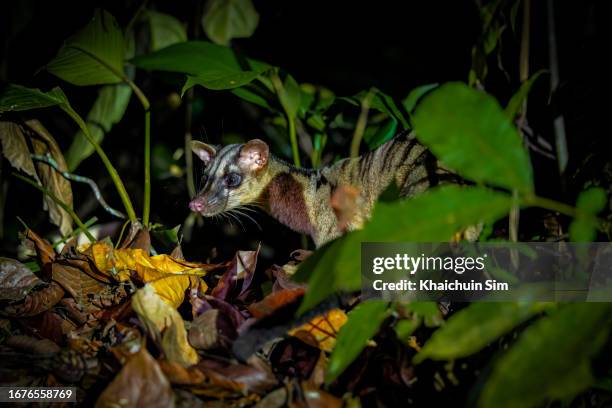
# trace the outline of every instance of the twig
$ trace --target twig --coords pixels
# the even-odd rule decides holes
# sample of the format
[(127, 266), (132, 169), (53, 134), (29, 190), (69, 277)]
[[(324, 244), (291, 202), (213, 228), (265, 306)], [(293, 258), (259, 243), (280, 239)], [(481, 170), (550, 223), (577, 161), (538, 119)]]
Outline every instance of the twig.
[(57, 163), (52, 157), (41, 155), (31, 154), (32, 159), (43, 162), (51, 167), (65, 178), (74, 181), (88, 184), (91, 188), (96, 199), (105, 210), (112, 215), (122, 219), (126, 218), (125, 214), (109, 206), (104, 199), (96, 183), (92, 179), (67, 172), (60, 169)]

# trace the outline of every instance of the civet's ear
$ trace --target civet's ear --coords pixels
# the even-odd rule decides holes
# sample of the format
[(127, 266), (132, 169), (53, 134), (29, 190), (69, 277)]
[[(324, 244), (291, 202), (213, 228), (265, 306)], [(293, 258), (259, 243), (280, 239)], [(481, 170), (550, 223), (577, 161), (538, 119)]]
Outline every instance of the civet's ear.
[(216, 154), (216, 150), (211, 146), (203, 142), (199, 141), (192, 141), (191, 146), (193, 153), (197, 155), (202, 161), (206, 166), (214, 158)]
[(269, 157), (269, 147), (265, 142), (259, 139), (253, 139), (243, 145), (240, 151), (240, 156), (238, 162), (239, 165), (242, 169), (250, 171), (258, 171), (262, 169), (267, 165)]

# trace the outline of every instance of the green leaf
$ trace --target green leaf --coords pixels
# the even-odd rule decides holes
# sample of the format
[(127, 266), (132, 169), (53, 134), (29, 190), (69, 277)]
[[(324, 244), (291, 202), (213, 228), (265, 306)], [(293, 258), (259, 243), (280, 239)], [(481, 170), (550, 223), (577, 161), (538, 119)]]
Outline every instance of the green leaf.
[(533, 191), (532, 170), (528, 154), (523, 145), (517, 130), (506, 116), (495, 99), (489, 95), (470, 88), (462, 83), (448, 83), (433, 91), (420, 103), (413, 118), (413, 123), (417, 136), (438, 158), (465, 178), (526, 193)]
[(414, 358), (414, 363), (419, 363), (428, 358), (435, 360), (451, 360), (466, 357), (479, 351), (496, 339), (509, 331), (535, 314), (541, 311), (542, 306), (523, 303), (474, 303), (453, 315), (444, 326), (437, 330)]
[(401, 102), (407, 112), (411, 113), (415, 108), (418, 102), (430, 91), (435, 88), (439, 86), (438, 82), (433, 84), (430, 84), (419, 86), (410, 91), (406, 98)]
[(577, 303), (564, 306), (551, 316), (542, 318), (525, 330), (510, 350), (500, 357), (495, 366), (480, 395), (479, 407), (523, 407), (536, 406), (547, 401), (571, 397), (589, 387), (593, 382), (591, 360), (605, 342), (609, 329), (610, 305), (605, 303)]
[(301, 92), (300, 87), (296, 80), (290, 75), (287, 75), (284, 80), (282, 86), (277, 92), (278, 92), (279, 101), (289, 116), (295, 117), (300, 106), (301, 98)]
[(520, 111), (523, 103), (526, 99), (535, 81), (546, 71), (540, 70), (534, 74), (526, 81), (522, 84), (517, 92), (512, 96), (507, 105), (505, 109), (505, 112), (509, 119), (514, 119)]
[(178, 19), (171, 15), (151, 10), (146, 10), (145, 16), (149, 23), (151, 38), (151, 48), (153, 52), (176, 43), (187, 41), (187, 34), (184, 26)]
[(591, 242), (596, 238), (598, 225), (595, 216), (604, 209), (607, 203), (607, 196), (605, 190), (598, 188), (592, 188), (582, 192), (577, 198), (576, 208), (593, 217), (588, 217), (579, 215), (573, 220), (569, 227), (570, 239), (573, 242)]
[(390, 118), (381, 124), (377, 125), (368, 126), (364, 132), (363, 139), (367, 144), (369, 149), (372, 150), (376, 149), (379, 146), (392, 139), (396, 135), (397, 129), (397, 122), (394, 118)]
[(335, 291), (353, 291), (361, 288), (360, 257), (354, 254), (360, 254), (361, 242), (448, 242), (457, 231), (480, 222), (492, 222), (506, 215), (512, 206), (512, 197), (507, 194), (480, 187), (466, 187), (454, 185), (446, 185), (431, 190), (419, 196), (409, 199), (391, 202), (377, 202), (371, 221), (361, 230), (351, 232), (317, 250), (314, 255), (301, 264), (295, 277), (298, 280), (309, 280), (309, 288), (298, 311), (298, 314), (310, 309)]
[(337, 378), (361, 352), (365, 347), (370, 339), (376, 334), (387, 315), (387, 302), (373, 301), (367, 301), (358, 305), (348, 316), (348, 320), (341, 328), (338, 334), (335, 346), (331, 354), (325, 377), (326, 384), (329, 384)]
[(231, 91), (233, 94), (246, 101), (267, 109), (271, 111), (274, 109), (271, 106), (269, 96), (273, 96), (273, 94), (266, 95), (258, 89), (252, 89), (248, 86), (241, 86), (243, 87), (236, 88)]
[(110, 13), (97, 9), (93, 18), (88, 25), (67, 40), (57, 55), (46, 67), (49, 72), (70, 83), (81, 86), (85, 85), (110, 84), (122, 82), (124, 73), (123, 68), (125, 45), (123, 34), (116, 21)]
[(253, 5), (251, 0), (208, 0), (206, 4), (202, 20), (203, 28), (206, 34), (213, 42), (223, 45), (228, 45), (233, 38), (245, 38), (249, 37), (254, 33), (259, 21), (259, 15)]
[(85, 129), (85, 124), (81, 117), (72, 109), (64, 92), (58, 86), (47, 92), (43, 92), (35, 88), (29, 88), (18, 85), (10, 84), (0, 93), (0, 112), (15, 111), (27, 111), (27, 110), (57, 106), (66, 112), (77, 124), (81, 129)]
[[(110, 132), (111, 128), (121, 120), (127, 108), (132, 92), (131, 88), (126, 84), (116, 84), (102, 87), (97, 98), (87, 116), (86, 121), (91, 135), (97, 143), (101, 143), (106, 133)], [(70, 171), (74, 171), (82, 161), (88, 157), (95, 151), (91, 144), (85, 137), (81, 129), (79, 130), (68, 150), (65, 156), (68, 167)]]
[(138, 67), (143, 69), (164, 71), (181, 73), (190, 75), (183, 89), (183, 92), (197, 84), (209, 89), (234, 89), (249, 83), (259, 75), (270, 68), (268, 64), (249, 59), (240, 60), (234, 52), (229, 48), (203, 41), (189, 41), (172, 45), (148, 55), (134, 58), (131, 62)]
[(19, 85), (9, 84), (3, 90), (0, 96), (0, 112), (17, 111), (25, 111), (33, 109), (44, 108), (59, 105), (67, 101), (61, 89), (57, 87), (46, 93), (34, 88), (29, 88)]

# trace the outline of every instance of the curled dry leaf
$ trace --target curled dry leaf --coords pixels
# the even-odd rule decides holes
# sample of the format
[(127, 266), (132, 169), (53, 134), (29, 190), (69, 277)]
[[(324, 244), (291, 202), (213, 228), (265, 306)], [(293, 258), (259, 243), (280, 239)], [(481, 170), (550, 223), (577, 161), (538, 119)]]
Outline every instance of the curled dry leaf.
[(59, 284), (52, 281), (50, 285), (41, 289), (32, 291), (20, 302), (7, 305), (2, 311), (3, 314), (13, 317), (20, 317), (33, 316), (48, 310), (60, 301), (64, 295), (64, 291)]
[(178, 312), (161, 299), (157, 294), (152, 286), (148, 284), (138, 290), (132, 298), (132, 307), (147, 330), (149, 334), (162, 348), (165, 356), (168, 361), (175, 362), (184, 366), (190, 366), (198, 362), (198, 356), (194, 348), (189, 344), (183, 320)]
[(108, 287), (105, 284), (94, 279), (87, 274), (82, 272), (80, 269), (68, 264), (59, 261), (52, 264), (52, 279), (56, 282), (78, 302), (78, 304), (82, 305), (86, 311), (92, 311), (98, 308), (85, 300), (92, 298), (92, 296), (98, 295)]
[[(227, 300), (234, 296), (238, 296), (244, 294), (250, 286), (255, 272), (259, 248), (255, 251), (237, 251), (235, 256), (228, 268), (212, 291), (211, 295), (219, 299)], [(238, 280), (242, 280), (242, 284), (238, 287)]]
[(174, 398), (171, 386), (159, 365), (151, 355), (147, 352), (146, 348), (142, 348), (139, 352), (130, 359), (115, 378), (102, 393), (96, 403), (96, 408), (135, 407), (174, 407)]
[(51, 262), (56, 258), (56, 254), (51, 244), (46, 240), (42, 238), (32, 230), (28, 229), (26, 233), (26, 239), (30, 240), (34, 245), (38, 257), (40, 261), (43, 265)]
[[(61, 171), (68, 171), (63, 155), (57, 143), (53, 137), (37, 119), (30, 119), (21, 124), (4, 121), (0, 122), (0, 141), (2, 142), (3, 154), (15, 168), (23, 171), (32, 177), (72, 209), (73, 203), (72, 191), (70, 182), (54, 169), (45, 163), (34, 164), (31, 158), (31, 153), (41, 155), (49, 155), (54, 159)], [(59, 227), (62, 234), (66, 235), (72, 232), (72, 219), (68, 213), (59, 207), (50, 197), (44, 196), (45, 207), (49, 212), (49, 216), (52, 222)], [(33, 151), (29, 149), (26, 138), (30, 140)]]
[(13, 259), (0, 257), (0, 301), (15, 301), (22, 300), (33, 288), (44, 284), (44, 282), (40, 279), (27, 267), (18, 261)]
[[(313, 335), (318, 344), (313, 345), (324, 351), (330, 352), (335, 345), (338, 331), (347, 321), (347, 315), (340, 309), (333, 309), (325, 314), (314, 318), (309, 322), (293, 330), (289, 331), (289, 335), (295, 335), (301, 331), (305, 331)], [(300, 338), (304, 338), (303, 336), (299, 336)]]
[(18, 124), (10, 121), (0, 121), (0, 140), (2, 147), (2, 154), (11, 164), (15, 168), (25, 173), (39, 181), (30, 153), (23, 130)]
[(204, 275), (210, 270), (218, 266), (213, 265), (194, 263), (174, 258), (166, 254), (151, 256), (143, 249), (114, 249), (108, 241), (102, 241), (93, 244), (86, 248), (83, 253), (90, 257), (100, 272), (119, 281), (127, 281), (134, 277), (142, 283), (148, 283), (154, 287), (158, 295), (171, 306), (176, 308), (183, 302), (186, 289), (197, 282), (197, 277)]

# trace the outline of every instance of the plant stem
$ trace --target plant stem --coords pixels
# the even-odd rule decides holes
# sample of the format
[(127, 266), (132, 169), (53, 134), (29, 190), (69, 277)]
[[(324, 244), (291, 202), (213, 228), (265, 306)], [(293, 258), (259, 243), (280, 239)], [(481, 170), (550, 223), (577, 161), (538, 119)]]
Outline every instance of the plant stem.
[(87, 227), (80, 219), (77, 215), (72, 208), (67, 205), (47, 189), (39, 185), (32, 180), (17, 173), (13, 172), (12, 174), (17, 178), (31, 185), (40, 191), (44, 194), (48, 196), (59, 206), (70, 215), (73, 220), (77, 225), (85, 234), (89, 240), (93, 243), (95, 242), (95, 237), (88, 231)]
[(195, 184), (193, 170), (193, 155), (191, 149), (192, 139), (191, 126), (192, 128), (193, 100), (194, 94), (193, 87), (187, 91), (187, 94), (185, 100), (185, 128), (184, 143), (186, 170), (186, 177), (188, 194), (190, 199), (196, 195)]
[(292, 153), (294, 161), (295, 166), (301, 167), (301, 164), (299, 154), (297, 139), (295, 123), (295, 118), (293, 117), (286, 111), (287, 120), (289, 129), (289, 133), (292, 149)]
[(135, 83), (124, 76), (124, 79), (134, 92), (143, 107), (145, 111), (145, 130), (144, 153), (144, 191), (142, 223), (146, 228), (149, 224), (150, 212), (151, 186), (151, 166), (150, 162), (151, 148), (150, 126), (151, 122), (150, 113), (150, 104), (147, 98), (139, 87)]
[(72, 113), (68, 112), (71, 117), (75, 120), (83, 132), (85, 137), (94, 148), (101, 159), (115, 185), (115, 186), (124, 206), (128, 217), (131, 222), (136, 222), (138, 221), (129, 196), (122, 181), (117, 172), (105, 153), (96, 141), (92, 137), (87, 126), (76, 112), (72, 111)]
[(361, 105), (361, 110), (356, 125), (351, 143), (350, 150), (350, 157), (357, 157), (359, 154), (359, 149), (367, 123), (368, 115), (369, 111), (370, 103), (375, 91), (374, 89), (370, 89), (367, 95), (363, 99)]

